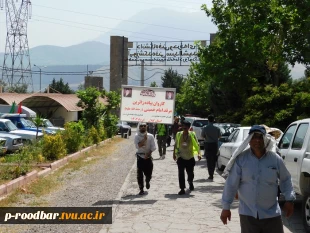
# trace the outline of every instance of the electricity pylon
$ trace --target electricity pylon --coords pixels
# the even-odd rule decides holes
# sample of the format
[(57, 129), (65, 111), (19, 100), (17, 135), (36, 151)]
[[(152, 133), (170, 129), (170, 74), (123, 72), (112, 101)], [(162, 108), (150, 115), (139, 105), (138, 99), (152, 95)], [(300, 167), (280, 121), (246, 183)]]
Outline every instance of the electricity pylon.
[[(5, 1), (7, 31), (6, 42), (2, 74), (2, 83), (6, 85), (6, 89), (8, 88), (12, 90), (30, 89), (33, 93), (33, 85), (29, 52), (27, 33), (27, 28), (28, 20), (31, 16), (31, 4), (30, 0), (9, 0), (5, 0)], [(1, 0), (1, 7), (3, 10), (3, 0)]]

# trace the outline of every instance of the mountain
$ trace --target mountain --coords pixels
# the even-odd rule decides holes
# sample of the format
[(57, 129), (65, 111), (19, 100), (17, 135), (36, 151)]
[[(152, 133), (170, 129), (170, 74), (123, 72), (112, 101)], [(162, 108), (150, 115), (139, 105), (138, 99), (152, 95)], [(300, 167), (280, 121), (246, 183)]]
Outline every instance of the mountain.
[[(214, 33), (217, 31), (217, 27), (212, 23), (211, 19), (207, 17), (205, 13), (201, 11), (192, 13), (188, 12), (180, 12), (162, 8), (153, 8), (153, 9), (142, 11), (132, 17), (128, 20), (122, 22), (112, 30), (102, 35), (95, 40), (108, 44), (110, 41), (110, 35), (117, 35), (129, 37), (129, 41), (177, 41), (184, 40), (182, 41), (209, 40), (210, 38), (210, 33)], [(133, 23), (136, 22), (143, 22), (143, 24), (139, 23)]]
[[(63, 47), (48, 45), (40, 46), (29, 49), (31, 64), (35, 64), (38, 66), (43, 66), (66, 65), (80, 65), (103, 64), (109, 62), (110, 46), (100, 42), (96, 41), (91, 41), (80, 44), (67, 47)], [(3, 64), (3, 59), (4, 55), (3, 52), (0, 56), (0, 64)]]

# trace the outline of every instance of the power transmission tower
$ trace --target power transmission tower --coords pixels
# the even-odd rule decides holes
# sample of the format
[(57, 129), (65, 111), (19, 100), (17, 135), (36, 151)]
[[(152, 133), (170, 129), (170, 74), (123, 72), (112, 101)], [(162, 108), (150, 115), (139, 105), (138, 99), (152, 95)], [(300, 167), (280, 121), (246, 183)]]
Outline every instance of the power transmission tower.
[[(30, 0), (5, 0), (7, 31), (6, 43), (2, 75), (2, 83), (6, 83), (7, 87), (13, 90), (22, 89), (27, 90), (29, 87), (33, 93), (33, 85), (29, 52), (27, 33), (27, 28), (28, 20), (31, 16), (31, 4)], [(2, 3), (0, 8), (3, 8), (3, 0), (0, 0)]]

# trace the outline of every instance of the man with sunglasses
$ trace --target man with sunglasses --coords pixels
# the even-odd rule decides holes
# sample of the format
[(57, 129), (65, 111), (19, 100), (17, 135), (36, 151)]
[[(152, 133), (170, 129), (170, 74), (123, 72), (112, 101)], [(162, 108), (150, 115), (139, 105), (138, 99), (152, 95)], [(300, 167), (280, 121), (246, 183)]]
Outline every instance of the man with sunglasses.
[(139, 187), (140, 190), (139, 195), (143, 195), (144, 193), (144, 177), (145, 175), (146, 187), (148, 190), (150, 187), (150, 181), (152, 177), (153, 165), (152, 158), (151, 156), (152, 152), (156, 150), (155, 141), (154, 136), (151, 134), (147, 132), (147, 125), (144, 121), (139, 123), (139, 128), (135, 136), (134, 142), (137, 150), (136, 154), (137, 158), (137, 180)]

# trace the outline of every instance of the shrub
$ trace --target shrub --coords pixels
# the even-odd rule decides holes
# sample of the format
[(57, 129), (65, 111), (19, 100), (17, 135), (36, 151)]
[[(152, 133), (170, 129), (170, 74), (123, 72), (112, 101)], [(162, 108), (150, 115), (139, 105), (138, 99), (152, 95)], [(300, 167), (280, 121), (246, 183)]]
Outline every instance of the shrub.
[(91, 139), (93, 145), (94, 144), (100, 144), (98, 143), (102, 140), (101, 139), (98, 131), (93, 125), (90, 130), (88, 132), (88, 138)]
[(83, 142), (85, 130), (83, 125), (82, 122), (78, 121), (80, 122), (69, 122), (65, 124), (65, 132), (63, 133), (63, 137), (66, 147), (68, 153), (72, 153), (77, 151), (81, 149), (83, 146)]
[(107, 114), (104, 118), (104, 127), (107, 137), (110, 138), (117, 134), (118, 129), (117, 126), (118, 119), (116, 115), (111, 114)]
[[(42, 149), (42, 156), (48, 160), (56, 160), (62, 158), (66, 155), (66, 147), (64, 142), (60, 134), (57, 133), (56, 135), (47, 135), (45, 134), (43, 138)], [(38, 159), (38, 160), (42, 160), (42, 159), (39, 154)]]

